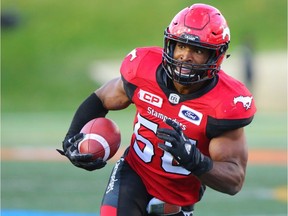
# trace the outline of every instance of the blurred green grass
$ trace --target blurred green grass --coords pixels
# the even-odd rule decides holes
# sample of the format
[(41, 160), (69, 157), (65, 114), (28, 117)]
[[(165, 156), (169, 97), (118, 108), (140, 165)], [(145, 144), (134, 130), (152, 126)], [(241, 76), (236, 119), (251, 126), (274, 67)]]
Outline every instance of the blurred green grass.
[[(2, 108), (3, 112), (23, 111), (28, 112), (73, 110), (78, 103), (91, 92), (101, 83), (94, 83), (89, 76), (89, 69), (94, 60), (123, 58), (129, 51), (138, 46), (163, 45), (163, 31), (177, 12), (181, 9), (193, 3), (187, 0), (175, 1), (169, 0), (165, 1), (161, 0), (135, 1), (122, 0), (110, 2), (87, 0), (83, 2), (64, 0), (60, 1), (52, 0), (37, 1), (33, 0), (1, 0), (1, 14), (13, 14), (18, 18), (18, 23), (15, 28), (2, 28), (1, 34)], [(229, 23), (232, 35), (231, 44), (231, 50), (241, 43), (244, 38), (251, 37), (257, 53), (264, 50), (285, 50), (287, 46), (286, 38), (287, 28), (287, 2), (283, 0), (262, 0), (222, 1), (204, 0), (203, 3), (211, 3), (222, 11)]]
[[(74, 167), (68, 162), (9, 162), (1, 161), (2, 170), (1, 209), (53, 211), (70, 212), (88, 212), (99, 213), (99, 209), (106, 185), (113, 165), (110, 163), (103, 169), (93, 172), (88, 172)], [(197, 204), (195, 209), (196, 215), (220, 216), (225, 215), (241, 216), (246, 215), (250, 216), (255, 215), (265, 215), (282, 216), (287, 215), (287, 201), (278, 199), (275, 194), (277, 189), (283, 187), (283, 193), (287, 184), (287, 166), (252, 166), (248, 167), (245, 185), (240, 193), (234, 196), (225, 195), (214, 191), (208, 188), (202, 200)]]

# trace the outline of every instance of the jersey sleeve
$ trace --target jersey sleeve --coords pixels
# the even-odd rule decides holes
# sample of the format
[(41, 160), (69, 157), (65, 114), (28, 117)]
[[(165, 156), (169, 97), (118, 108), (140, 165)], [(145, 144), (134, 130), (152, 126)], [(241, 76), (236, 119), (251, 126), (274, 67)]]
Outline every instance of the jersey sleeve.
[(207, 122), (207, 126), (206, 130), (207, 132), (207, 136), (210, 138), (216, 137), (225, 132), (231, 130), (237, 129), (249, 125), (252, 121), (256, 112), (256, 107), (254, 98), (250, 91), (246, 88), (244, 84), (226, 75), (219, 74), (221, 75), (221, 90), (213, 96), (221, 97), (222, 99), (215, 107), (215, 114), (208, 117)]
[(217, 119), (210, 116), (208, 118), (207, 123), (208, 121), (206, 130), (207, 132), (207, 137), (211, 139), (220, 135), (227, 131), (234, 130), (249, 125), (252, 121), (254, 117), (254, 115), (252, 116), (247, 118), (239, 119)]
[(139, 53), (139, 48), (136, 48), (131, 51), (131, 52), (127, 54), (122, 63), (120, 69), (121, 76), (124, 86), (125, 91), (130, 100), (132, 101), (133, 94), (137, 87), (133, 82), (135, 83), (135, 79), (137, 79), (137, 70), (140, 63), (143, 57), (143, 53), (141, 49)]

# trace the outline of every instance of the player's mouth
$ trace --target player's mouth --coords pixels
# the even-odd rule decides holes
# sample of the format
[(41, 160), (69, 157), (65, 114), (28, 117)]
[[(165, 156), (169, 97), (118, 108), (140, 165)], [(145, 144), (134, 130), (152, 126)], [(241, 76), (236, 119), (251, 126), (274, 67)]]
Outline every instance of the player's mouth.
[(188, 76), (193, 77), (193, 74), (191, 74), (191, 69), (186, 68), (182, 67), (176, 67), (175, 72), (177, 75), (187, 76), (188, 78)]

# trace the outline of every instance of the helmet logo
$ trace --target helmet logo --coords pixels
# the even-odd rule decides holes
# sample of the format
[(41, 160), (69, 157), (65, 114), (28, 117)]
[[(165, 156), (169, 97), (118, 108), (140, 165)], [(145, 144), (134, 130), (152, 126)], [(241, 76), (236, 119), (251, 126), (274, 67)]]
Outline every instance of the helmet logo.
[(199, 37), (196, 35), (187, 34), (183, 34), (182, 36), (181, 34), (181, 38), (193, 41), (200, 41)]
[(222, 39), (224, 40), (226, 36), (227, 34), (228, 36), (228, 40), (230, 40), (230, 29), (227, 27), (226, 26), (223, 30), (222, 35)]

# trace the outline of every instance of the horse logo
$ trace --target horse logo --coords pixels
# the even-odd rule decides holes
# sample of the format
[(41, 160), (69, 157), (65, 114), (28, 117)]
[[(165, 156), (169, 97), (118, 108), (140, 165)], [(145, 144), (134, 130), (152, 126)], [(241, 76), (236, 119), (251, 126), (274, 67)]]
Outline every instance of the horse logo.
[(246, 96), (237, 96), (239, 97), (235, 97), (233, 101), (235, 105), (236, 104), (239, 102), (242, 103), (244, 108), (247, 110), (250, 108), (251, 108), (252, 101), (253, 97), (251, 96), (252, 97)]

